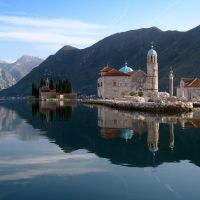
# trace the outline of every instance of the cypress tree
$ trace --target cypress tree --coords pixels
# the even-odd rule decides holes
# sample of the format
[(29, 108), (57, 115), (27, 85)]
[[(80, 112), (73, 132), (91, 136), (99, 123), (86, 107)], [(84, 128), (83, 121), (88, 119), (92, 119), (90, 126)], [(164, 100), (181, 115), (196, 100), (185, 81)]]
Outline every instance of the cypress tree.
[(70, 81), (68, 84), (68, 93), (72, 93), (72, 86)]
[(54, 89), (53, 80), (51, 76), (50, 80), (49, 87), (51, 90)]
[(56, 94), (58, 91), (58, 85), (56, 83)]
[(42, 77), (40, 83), (39, 87), (43, 87), (45, 84), (45, 82)]
[(35, 85), (36, 84), (32, 83), (32, 96), (35, 96)]
[(59, 80), (58, 87), (58, 92), (61, 93), (61, 80)]

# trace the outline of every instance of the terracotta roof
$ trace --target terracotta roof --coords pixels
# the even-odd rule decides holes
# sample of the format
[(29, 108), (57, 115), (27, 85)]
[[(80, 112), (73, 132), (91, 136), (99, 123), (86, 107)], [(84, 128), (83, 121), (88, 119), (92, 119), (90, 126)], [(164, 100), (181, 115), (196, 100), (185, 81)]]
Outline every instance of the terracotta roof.
[(106, 66), (107, 67), (103, 67), (103, 69), (99, 72), (107, 72), (113, 69), (114, 68), (110, 67)]
[(129, 76), (129, 75), (119, 71), (119, 70), (116, 69), (111, 67), (105, 67), (99, 72), (103, 73), (101, 72), (105, 73), (101, 76)]
[(181, 78), (181, 80), (185, 83), (185, 87), (200, 87), (200, 79), (196, 78)]
[(121, 130), (122, 129), (107, 128), (102, 128), (101, 131), (101, 136), (105, 139), (110, 139), (115, 138), (120, 136)]
[(184, 126), (190, 128), (188, 127), (192, 127), (199, 128), (200, 126), (200, 120), (198, 119), (188, 119), (190, 120), (186, 121)]

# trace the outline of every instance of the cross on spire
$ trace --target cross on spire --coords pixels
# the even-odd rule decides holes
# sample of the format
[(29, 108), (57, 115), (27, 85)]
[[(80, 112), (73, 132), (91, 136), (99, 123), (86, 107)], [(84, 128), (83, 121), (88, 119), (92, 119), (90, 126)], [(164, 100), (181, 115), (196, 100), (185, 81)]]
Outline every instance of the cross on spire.
[(154, 43), (152, 40), (151, 45), (152, 50), (154, 46), (153, 47)]
[(174, 67), (170, 66), (170, 71), (171, 75), (173, 72), (173, 68)]

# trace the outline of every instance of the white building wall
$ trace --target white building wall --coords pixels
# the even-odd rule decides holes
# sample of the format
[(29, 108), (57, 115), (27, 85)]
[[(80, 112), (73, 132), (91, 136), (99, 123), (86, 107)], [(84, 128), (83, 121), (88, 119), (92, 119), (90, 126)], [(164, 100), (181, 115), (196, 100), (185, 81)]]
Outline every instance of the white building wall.
[(187, 100), (200, 99), (200, 88), (194, 88), (182, 87), (178, 87), (177, 90), (177, 97), (185, 97)]
[(99, 98), (108, 99), (121, 98), (125, 96), (123, 95), (129, 95), (129, 94), (131, 91), (131, 78), (127, 76), (103, 76), (98, 79), (97, 87), (98, 95)]

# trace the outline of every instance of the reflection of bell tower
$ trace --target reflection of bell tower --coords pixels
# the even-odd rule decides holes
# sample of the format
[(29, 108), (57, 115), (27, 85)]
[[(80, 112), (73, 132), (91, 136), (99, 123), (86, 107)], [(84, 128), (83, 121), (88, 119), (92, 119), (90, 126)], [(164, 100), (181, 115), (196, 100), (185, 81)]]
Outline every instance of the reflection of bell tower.
[(172, 151), (174, 148), (174, 124), (172, 123), (170, 123), (170, 128), (169, 126), (170, 130), (170, 145), (169, 146)]
[(156, 94), (158, 93), (158, 66), (157, 57), (157, 53), (153, 48), (153, 43), (152, 41), (151, 48), (148, 52), (147, 57), (147, 72), (146, 85), (146, 89), (147, 95)]
[(159, 135), (159, 123), (154, 121), (150, 121), (152, 122), (147, 122), (148, 134), (147, 140), (149, 149), (149, 151), (153, 153), (154, 154), (158, 151), (158, 147)]

